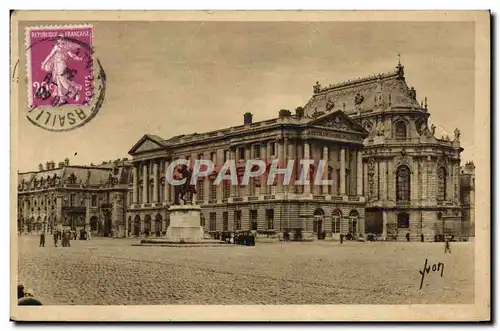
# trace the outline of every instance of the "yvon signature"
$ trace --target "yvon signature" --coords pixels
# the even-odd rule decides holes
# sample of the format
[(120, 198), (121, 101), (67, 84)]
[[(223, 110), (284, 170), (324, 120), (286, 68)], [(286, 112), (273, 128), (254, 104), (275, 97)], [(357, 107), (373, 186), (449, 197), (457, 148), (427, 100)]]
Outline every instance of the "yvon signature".
[(428, 259), (426, 259), (425, 262), (423, 269), (418, 272), (421, 274), (421, 278), (420, 289), (422, 289), (424, 279), (426, 274), (429, 274), (431, 271), (432, 269), (432, 272), (441, 272), (441, 277), (443, 277), (444, 269), (444, 263), (438, 262), (440, 263), (429, 265), (428, 267)]

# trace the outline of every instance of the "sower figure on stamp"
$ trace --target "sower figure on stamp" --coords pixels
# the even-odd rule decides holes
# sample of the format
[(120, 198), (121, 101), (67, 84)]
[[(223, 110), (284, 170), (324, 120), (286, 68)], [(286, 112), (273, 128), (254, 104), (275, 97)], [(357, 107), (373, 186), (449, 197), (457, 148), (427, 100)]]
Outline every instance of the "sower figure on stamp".
[(55, 86), (55, 97), (60, 105), (67, 102), (66, 97), (74, 98), (75, 102), (79, 100), (79, 92), (82, 90), (82, 86), (73, 81), (73, 71), (68, 67), (67, 63), (68, 57), (81, 62), (83, 59), (72, 52), (72, 51), (77, 49), (79, 46), (71, 41), (65, 40), (63, 36), (59, 36), (56, 43), (53, 47), (51, 51), (42, 63), (41, 66), (44, 71), (48, 72)]
[[(194, 185), (191, 185), (192, 169), (190, 169), (185, 165), (180, 165), (179, 173), (181, 178), (176, 178), (179, 180), (186, 179), (184, 183), (180, 185), (175, 186), (175, 196), (174, 205), (180, 205), (182, 199), (182, 204), (186, 204), (186, 197), (185, 199), (186, 194), (191, 193), (191, 199), (195, 193), (196, 195), (196, 189)], [(192, 204), (192, 199), (191, 202)]]

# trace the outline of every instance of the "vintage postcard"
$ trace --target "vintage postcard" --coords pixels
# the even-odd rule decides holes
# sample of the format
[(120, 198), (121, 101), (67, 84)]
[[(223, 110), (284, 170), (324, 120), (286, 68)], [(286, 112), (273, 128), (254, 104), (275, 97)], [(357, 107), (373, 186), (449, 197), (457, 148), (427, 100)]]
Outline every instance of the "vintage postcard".
[(11, 17), (11, 319), (18, 321), (488, 321), (490, 317), (490, 27), (489, 11), (250, 12), (17, 11)]

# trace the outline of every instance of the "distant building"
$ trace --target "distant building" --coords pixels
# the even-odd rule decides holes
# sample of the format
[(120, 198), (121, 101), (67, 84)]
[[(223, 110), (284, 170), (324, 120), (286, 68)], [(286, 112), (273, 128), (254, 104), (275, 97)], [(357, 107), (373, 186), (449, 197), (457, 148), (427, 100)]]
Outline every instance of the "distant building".
[(86, 166), (70, 165), (68, 159), (57, 165), (53, 162), (47, 162), (45, 167), (40, 163), (38, 171), (18, 173), (18, 229), (25, 233), (36, 233), (42, 231), (51, 232), (56, 229), (69, 228), (75, 230), (90, 229), (94, 234), (108, 236), (114, 231), (118, 231), (119, 227), (123, 222), (127, 204), (126, 198), (129, 187), (131, 171), (131, 162), (126, 160), (119, 160), (107, 162), (97, 166)]
[(475, 236), (475, 178), (475, 166), (473, 162), (468, 162), (461, 168), (460, 183), (460, 192), (462, 208), (462, 220), (464, 231), (468, 236), (473, 237)]

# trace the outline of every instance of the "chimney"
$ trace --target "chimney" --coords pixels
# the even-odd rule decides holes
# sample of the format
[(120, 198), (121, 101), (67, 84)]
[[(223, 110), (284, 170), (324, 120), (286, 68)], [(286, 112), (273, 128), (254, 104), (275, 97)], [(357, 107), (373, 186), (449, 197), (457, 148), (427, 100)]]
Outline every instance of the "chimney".
[(39, 171), (43, 171), (44, 170), (43, 165), (41, 162), (38, 167), (39, 167)]
[(69, 166), (69, 160), (67, 157), (64, 161), (65, 166)]
[(65, 163), (63, 162), (59, 162), (58, 165), (59, 168), (61, 168), (65, 166)]
[(285, 109), (281, 109), (279, 112), (279, 116), (280, 118), (287, 117), (291, 116), (291, 114), (290, 110)]
[(252, 124), (252, 116), (253, 116), (250, 112), (246, 112), (244, 115), (244, 125), (247, 125)]
[(304, 116), (304, 108), (299, 106), (295, 110), (295, 114), (297, 118), (300, 118)]
[(48, 170), (50, 170), (51, 166), (51, 165), (50, 161), (47, 161), (45, 165), (45, 169)]

